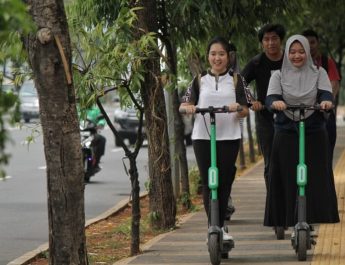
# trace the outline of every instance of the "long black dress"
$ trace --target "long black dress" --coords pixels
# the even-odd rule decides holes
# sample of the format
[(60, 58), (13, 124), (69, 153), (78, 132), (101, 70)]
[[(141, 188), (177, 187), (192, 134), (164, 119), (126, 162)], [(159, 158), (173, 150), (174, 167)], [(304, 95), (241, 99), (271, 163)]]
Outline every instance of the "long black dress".
[[(293, 131), (289, 130), (278, 130), (275, 134), (271, 159), (271, 165), (269, 173), (269, 189), (267, 194), (264, 226), (281, 226), (286, 227), (293, 226), (297, 223), (296, 198), (297, 200), (296, 168), (299, 160), (298, 141), (298, 129)], [(334, 183), (333, 173), (326, 162), (328, 154), (327, 130), (323, 127), (318, 130), (307, 131), (305, 138), (305, 163), (307, 166), (307, 178), (308, 180), (306, 188), (307, 208), (307, 221), (309, 224), (318, 223), (332, 223), (339, 222), (339, 217), (337, 207), (337, 201)]]

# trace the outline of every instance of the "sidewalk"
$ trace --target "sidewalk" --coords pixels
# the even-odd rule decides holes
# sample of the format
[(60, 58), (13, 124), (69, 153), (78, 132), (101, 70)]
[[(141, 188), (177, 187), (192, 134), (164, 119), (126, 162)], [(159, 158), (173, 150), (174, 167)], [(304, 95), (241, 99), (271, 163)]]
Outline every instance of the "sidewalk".
[[(344, 214), (345, 172), (345, 127), (338, 127), (338, 135), (336, 148), (334, 156), (335, 164), (334, 170), (338, 199), (339, 212), (341, 220), (339, 224), (322, 225), (315, 228), (318, 235), (316, 247), (308, 251), (307, 261), (299, 262), (290, 242), (290, 230), (286, 233), (285, 240), (277, 240), (272, 229), (262, 225), (263, 221), (265, 201), (265, 188), (263, 176), (263, 165), (262, 160), (250, 170), (235, 180), (233, 187), (232, 196), (236, 210), (228, 227), (235, 240), (235, 247), (229, 254), (231, 258), (222, 260), (222, 264), (238, 264), (247, 265), (278, 264), (282, 265), (301, 264), (315, 265), (320, 264), (345, 264), (345, 218)], [(120, 261), (113, 265), (125, 265), (129, 264), (138, 265), (157, 264), (197, 265), (210, 264), (206, 243), (207, 231), (207, 222), (204, 210), (190, 215), (184, 220), (178, 229), (160, 236), (143, 246), (143, 254)]]

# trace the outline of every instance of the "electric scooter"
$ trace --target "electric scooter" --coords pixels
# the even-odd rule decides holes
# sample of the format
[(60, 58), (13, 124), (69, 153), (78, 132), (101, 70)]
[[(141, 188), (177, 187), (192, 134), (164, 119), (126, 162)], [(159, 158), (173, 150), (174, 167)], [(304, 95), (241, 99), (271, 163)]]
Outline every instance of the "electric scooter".
[(295, 111), (299, 111), (299, 162), (297, 166), (297, 173), (296, 180), (298, 188), (297, 199), (297, 223), (294, 228), (294, 237), (291, 237), (291, 243), (294, 249), (298, 256), (298, 261), (305, 261), (307, 257), (307, 250), (310, 250), (312, 244), (315, 245), (316, 241), (312, 238), (310, 233), (311, 229), (310, 225), (306, 221), (307, 217), (306, 210), (306, 197), (305, 190), (307, 183), (307, 166), (305, 163), (305, 123), (304, 125), (305, 117), (305, 110), (319, 110), (321, 109), (319, 105), (307, 105), (301, 104), (299, 105), (287, 105), (287, 110)]
[[(208, 184), (210, 191), (210, 203), (209, 205), (210, 209), (209, 214), (208, 243), (208, 249), (212, 265), (219, 265), (222, 258), (228, 258), (230, 250), (234, 247), (234, 240), (223, 241), (223, 232), (220, 226), (219, 214), (218, 187), (219, 183), (218, 176), (218, 170), (216, 162), (217, 161), (216, 154), (216, 113), (226, 113), (231, 112), (227, 106), (219, 107), (214, 107), (210, 106), (207, 108), (196, 108), (195, 113), (199, 113), (204, 116), (207, 112), (210, 116), (210, 133), (211, 155), (211, 164), (208, 171)], [(243, 110), (239, 107), (237, 111)], [(226, 233), (228, 228), (225, 228)]]

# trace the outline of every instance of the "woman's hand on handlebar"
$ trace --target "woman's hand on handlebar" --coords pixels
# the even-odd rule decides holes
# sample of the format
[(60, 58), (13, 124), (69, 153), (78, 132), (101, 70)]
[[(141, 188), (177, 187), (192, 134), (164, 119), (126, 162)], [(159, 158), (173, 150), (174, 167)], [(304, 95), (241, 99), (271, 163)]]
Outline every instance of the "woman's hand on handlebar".
[(239, 103), (232, 103), (228, 105), (229, 111), (230, 112), (234, 112), (238, 111), (241, 107)]
[(330, 101), (322, 101), (320, 104), (320, 108), (324, 110), (329, 110), (333, 108), (333, 103)]
[(264, 107), (261, 103), (260, 101), (252, 101), (252, 104), (251, 109), (254, 111), (259, 111), (263, 109), (264, 109)]
[(286, 110), (287, 106), (285, 102), (280, 100), (276, 101), (274, 101), (271, 106), (273, 110), (274, 109), (280, 111)]
[(196, 106), (192, 104), (181, 104), (179, 108), (179, 112), (181, 113), (188, 114), (194, 114), (196, 110)]
[(229, 112), (237, 112), (237, 117), (239, 118), (243, 118), (247, 116), (249, 112), (249, 111), (247, 106), (243, 106), (238, 103), (231, 103), (229, 106), (228, 104)]

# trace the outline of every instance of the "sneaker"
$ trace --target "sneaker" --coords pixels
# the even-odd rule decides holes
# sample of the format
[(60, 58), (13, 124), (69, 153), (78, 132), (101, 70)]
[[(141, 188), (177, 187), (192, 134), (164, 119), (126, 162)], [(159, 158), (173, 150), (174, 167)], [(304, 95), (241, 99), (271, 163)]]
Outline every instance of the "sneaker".
[(223, 237), (223, 241), (232, 241), (233, 239), (233, 237), (226, 232), (224, 228), (225, 227), (222, 227)]
[(292, 231), (291, 236), (291, 240), (295, 240), (295, 231)]
[(233, 206), (227, 206), (225, 220), (229, 221), (232, 215), (235, 211), (235, 207)]
[(294, 229), (291, 234), (291, 239), (290, 237), (291, 244), (296, 251), (296, 244), (297, 246), (295, 239), (296, 241), (296, 237)]

